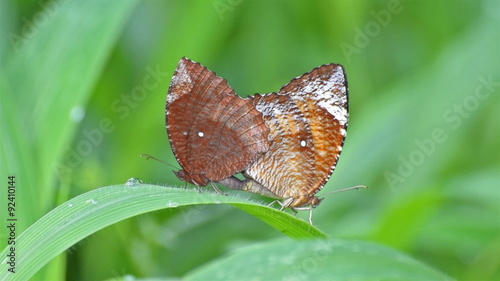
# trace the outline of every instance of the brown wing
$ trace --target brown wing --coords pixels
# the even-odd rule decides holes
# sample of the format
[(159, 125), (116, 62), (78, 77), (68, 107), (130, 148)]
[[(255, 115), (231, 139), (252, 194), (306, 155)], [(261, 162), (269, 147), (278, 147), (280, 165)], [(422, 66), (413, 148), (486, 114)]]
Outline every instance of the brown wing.
[(255, 109), (251, 100), (242, 98), (236, 95), (233, 89), (228, 85), (226, 80), (218, 76), (203, 66), (186, 58), (182, 58), (174, 74), (168, 93), (166, 114), (167, 130), (172, 148), (177, 159), (183, 170), (180, 174), (187, 181), (199, 185), (205, 185), (210, 181), (219, 181), (240, 172), (246, 168), (264, 152), (268, 150), (269, 145), (267, 137), (270, 130), (265, 126), (261, 113)]
[(267, 125), (271, 130), (270, 134), (271, 146), (268, 152), (247, 169), (246, 174), (281, 198), (295, 198), (289, 207), (298, 207), (309, 204), (315, 195), (325, 184), (335, 168), (344, 142), (348, 120), (348, 100), (347, 83), (342, 65), (328, 64), (314, 69), (310, 72), (294, 79), (277, 93), (255, 98), (257, 102), (256, 108), (263, 113)]

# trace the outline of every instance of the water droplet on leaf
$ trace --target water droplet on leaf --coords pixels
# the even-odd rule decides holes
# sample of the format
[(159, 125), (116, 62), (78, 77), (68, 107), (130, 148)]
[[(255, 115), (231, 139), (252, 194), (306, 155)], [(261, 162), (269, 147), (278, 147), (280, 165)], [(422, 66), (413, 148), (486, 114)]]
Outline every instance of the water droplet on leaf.
[(140, 184), (144, 183), (143, 182), (141, 179), (137, 178), (130, 178), (130, 180), (129, 178), (125, 184), (127, 186), (132, 186)]

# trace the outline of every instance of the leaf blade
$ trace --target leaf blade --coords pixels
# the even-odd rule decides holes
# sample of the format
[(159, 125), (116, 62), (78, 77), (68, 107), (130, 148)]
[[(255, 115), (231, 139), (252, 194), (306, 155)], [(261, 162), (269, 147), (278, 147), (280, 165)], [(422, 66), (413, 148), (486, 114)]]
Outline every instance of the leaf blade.
[[(233, 196), (226, 196), (209, 192), (200, 193), (193, 189), (178, 188), (144, 184), (137, 184), (133, 185), (118, 185), (99, 188), (88, 192), (71, 199), (48, 213), (19, 236), (16, 242), (19, 246), (16, 250), (17, 260), (17, 267), (22, 269), (15, 276), (22, 279), (28, 279), (49, 261), (79, 241), (101, 229), (119, 221), (141, 214), (162, 209), (175, 208), (182, 206), (225, 203), (234, 205), (256, 215), (264, 221), (290, 237), (295, 238), (312, 238), (327, 237), (324, 233), (305, 222), (287, 213), (241, 198)], [(0, 280), (4, 280), (8, 276), (7, 265), (3, 262), (0, 266)], [(5, 256), (8, 252), (7, 248), (2, 251), (1, 255)]]
[(387, 247), (367, 242), (332, 239), (302, 240), (279, 239), (241, 248), (227, 256), (218, 259), (207, 265), (197, 269), (185, 276), (185, 280), (253, 280), (257, 275), (260, 280), (452, 280), (451, 278), (416, 260), (402, 253)]

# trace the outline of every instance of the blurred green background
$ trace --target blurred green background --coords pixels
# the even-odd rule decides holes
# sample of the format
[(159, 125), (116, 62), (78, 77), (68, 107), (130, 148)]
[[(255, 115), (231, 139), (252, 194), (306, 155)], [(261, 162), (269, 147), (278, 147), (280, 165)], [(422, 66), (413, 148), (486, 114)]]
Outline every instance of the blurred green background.
[[(320, 194), (359, 184), (370, 186), (368, 190), (328, 195), (314, 213), (314, 225), (333, 237), (371, 241), (398, 249), (459, 280), (500, 280), (500, 28), (500, 6), (498, 1), (262, 1), (236, 0), (189, 1), (0, 1), (0, 64), (2, 188), (6, 185), (6, 175), (17, 175), (19, 233), (56, 206), (68, 199), (95, 188), (124, 182), (135, 176), (148, 183), (184, 185), (171, 173), (175, 168), (138, 157), (143, 153), (149, 153), (177, 167), (165, 130), (165, 100), (171, 76), (180, 58), (186, 56), (203, 64), (224, 78), (242, 96), (277, 91), (293, 78), (323, 64), (335, 62), (345, 65), (350, 89), (350, 120), (347, 139), (338, 167)], [(238, 247), (282, 236), (279, 232), (243, 211), (225, 205), (186, 207), (139, 216), (108, 227), (71, 248), (49, 274), (70, 280), (103, 280), (128, 274), (140, 277), (178, 277)], [(0, 195), (0, 201), (5, 207), (6, 196)], [(1, 248), (6, 246), (3, 230)], [(297, 216), (307, 219), (307, 211)]]

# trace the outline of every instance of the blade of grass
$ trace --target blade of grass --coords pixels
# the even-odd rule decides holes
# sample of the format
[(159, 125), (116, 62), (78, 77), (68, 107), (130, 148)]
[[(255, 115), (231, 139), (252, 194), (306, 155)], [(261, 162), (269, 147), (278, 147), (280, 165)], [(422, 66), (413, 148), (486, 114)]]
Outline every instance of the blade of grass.
[[(53, 210), (39, 220), (19, 236), (16, 242), (17, 272), (15, 277), (25, 281), (52, 259), (79, 241), (101, 229), (114, 223), (137, 215), (161, 209), (174, 208), (181, 206), (224, 203), (234, 205), (253, 214), (283, 233), (293, 238), (323, 238), (328, 237), (322, 231), (287, 213), (241, 198), (230, 196), (226, 196), (209, 192), (198, 192), (194, 189), (188, 189), (142, 184), (127, 184), (99, 188), (83, 194), (68, 201)], [(7, 280), (11, 275), (7, 270), (8, 266), (5, 259), (0, 265), (0, 280)], [(9, 251), (6, 247), (0, 255), (5, 257)]]

